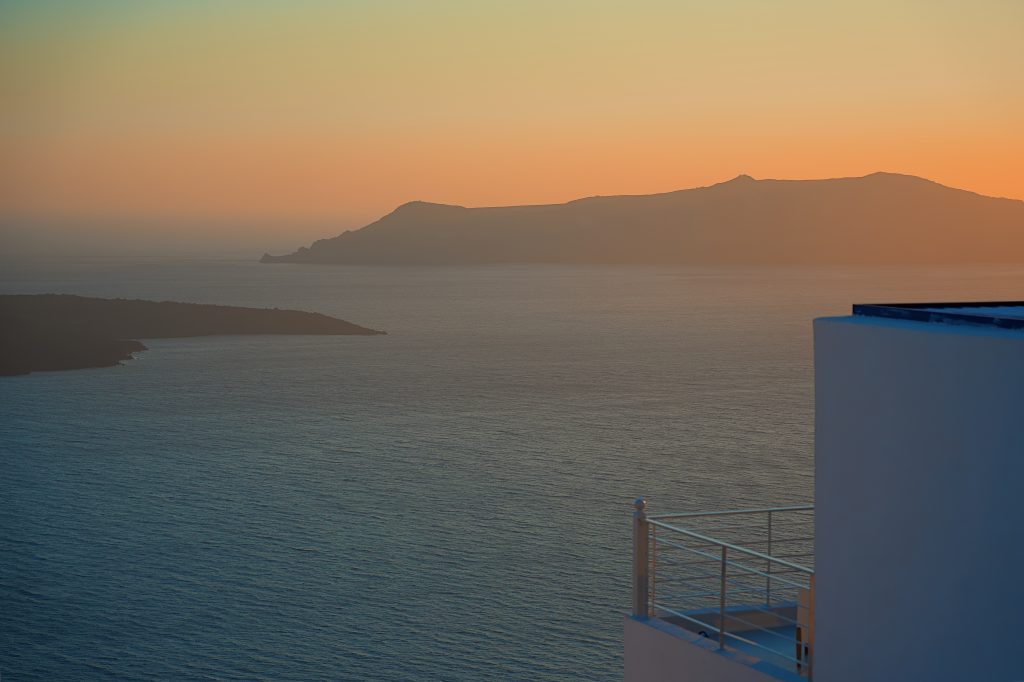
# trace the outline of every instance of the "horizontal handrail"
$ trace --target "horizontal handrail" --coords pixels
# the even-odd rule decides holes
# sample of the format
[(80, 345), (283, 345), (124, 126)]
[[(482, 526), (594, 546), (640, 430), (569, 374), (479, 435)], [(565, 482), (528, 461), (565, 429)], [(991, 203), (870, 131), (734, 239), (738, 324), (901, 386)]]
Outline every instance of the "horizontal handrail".
[(648, 515), (646, 520), (650, 521), (675, 518), (691, 518), (717, 516), (726, 516), (748, 514), (758, 514), (772, 512), (811, 511), (815, 508), (813, 504), (788, 506), (745, 509), (738, 509), (718, 511), (694, 512), (689, 512), (669, 514)]
[(660, 521), (648, 519), (649, 524), (701, 540), (718, 547), (724, 547), (732, 551), (737, 551), (759, 559), (782, 565), (807, 574), (813, 574), (814, 570), (805, 566), (774, 557), (764, 553), (749, 549), (730, 543), (712, 538), (708, 536), (681, 528)]
[[(658, 595), (658, 599), (666, 600), (671, 599), (702, 599), (706, 597), (713, 597), (718, 598), (718, 592), (714, 590), (710, 592), (663, 592)], [(729, 594), (764, 594), (765, 590), (763, 587), (739, 587), (729, 586)], [(757, 610), (763, 610), (754, 605), (748, 604), (743, 604)], [(795, 601), (790, 603), (798, 603)], [(766, 613), (770, 612), (765, 610)]]
[[(805, 587), (805, 585), (777, 577), (779, 574), (775, 573), (769, 574), (750, 567), (737, 561), (727, 560), (726, 565), (744, 570), (750, 573), (782, 581), (795, 588)], [(690, 548), (662, 539), (658, 539), (658, 545), (666, 545), (692, 553), (710, 559), (714, 558), (717, 565), (721, 565), (721, 558), (707, 553), (703, 551)], [(785, 565), (793, 567), (793, 570), (802, 574), (813, 574), (813, 570), (788, 564), (789, 563), (782, 560), (771, 559), (772, 561)], [(731, 545), (725, 544), (726, 548), (733, 549)]]

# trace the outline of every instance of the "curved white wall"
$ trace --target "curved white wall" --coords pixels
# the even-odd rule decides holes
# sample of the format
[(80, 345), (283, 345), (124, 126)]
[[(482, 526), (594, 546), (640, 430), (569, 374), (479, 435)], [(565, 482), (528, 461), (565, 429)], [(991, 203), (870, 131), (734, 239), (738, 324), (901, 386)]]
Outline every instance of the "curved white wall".
[(1014, 682), (1024, 680), (1024, 472), (1024, 331), (859, 317), (815, 320), (816, 418), (816, 682), (855, 682), (899, 680)]

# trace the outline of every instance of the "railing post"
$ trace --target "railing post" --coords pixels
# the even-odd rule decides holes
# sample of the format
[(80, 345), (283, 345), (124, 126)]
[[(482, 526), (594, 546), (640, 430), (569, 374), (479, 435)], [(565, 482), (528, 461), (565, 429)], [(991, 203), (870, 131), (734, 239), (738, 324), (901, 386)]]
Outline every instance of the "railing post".
[(723, 545), (721, 549), (721, 575), (720, 582), (719, 629), (719, 649), (725, 648), (725, 636), (726, 628), (725, 624), (726, 614), (727, 569), (727, 548)]
[[(766, 605), (771, 606), (771, 579), (772, 561), (766, 560)], [(772, 510), (767, 511), (767, 549), (766, 553), (769, 557), (773, 556), (772, 551)]]
[(812, 573), (809, 578), (809, 593), (808, 622), (808, 647), (806, 651), (808, 674), (808, 681), (813, 681), (815, 639), (814, 634), (815, 630), (814, 609), (815, 575)]
[(650, 615), (649, 605), (649, 531), (646, 510), (647, 502), (642, 498), (638, 498), (634, 501), (633, 526), (633, 616), (646, 618)]

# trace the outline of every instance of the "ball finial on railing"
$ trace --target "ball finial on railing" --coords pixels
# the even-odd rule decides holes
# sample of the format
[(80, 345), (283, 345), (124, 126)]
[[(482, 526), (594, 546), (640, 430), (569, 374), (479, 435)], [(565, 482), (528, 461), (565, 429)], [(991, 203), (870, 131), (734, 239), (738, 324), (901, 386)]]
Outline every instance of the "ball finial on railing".
[(639, 497), (634, 500), (633, 505), (636, 510), (642, 512), (646, 510), (647, 502), (643, 497)]

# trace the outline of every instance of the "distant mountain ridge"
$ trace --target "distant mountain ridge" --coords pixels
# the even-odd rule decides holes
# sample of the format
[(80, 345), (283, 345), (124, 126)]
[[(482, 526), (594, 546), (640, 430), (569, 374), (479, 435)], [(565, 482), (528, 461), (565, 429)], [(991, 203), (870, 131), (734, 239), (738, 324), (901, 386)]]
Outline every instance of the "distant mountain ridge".
[(911, 264), (1024, 262), (1024, 201), (983, 196), (906, 174), (876, 173), (862, 177), (813, 180), (757, 180), (745, 175), (711, 186), (650, 195), (594, 196), (561, 204), (474, 208), (417, 201), (409, 202), (366, 227), (316, 242), (286, 256), (263, 255), (263, 263), (304, 263), (426, 265), (521, 263), (726, 264)]

